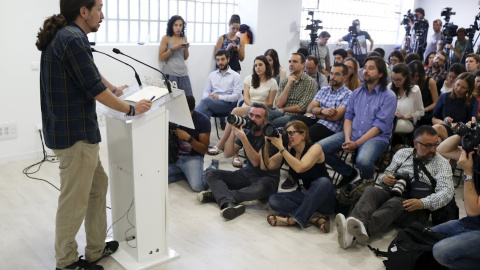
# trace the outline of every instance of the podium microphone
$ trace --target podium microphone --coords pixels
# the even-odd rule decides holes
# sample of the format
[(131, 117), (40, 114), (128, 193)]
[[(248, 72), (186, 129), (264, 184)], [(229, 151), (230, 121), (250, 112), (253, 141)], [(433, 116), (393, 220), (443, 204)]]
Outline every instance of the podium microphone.
[(112, 51), (117, 54), (120, 54), (125, 56), (135, 61), (153, 69), (161, 73), (163, 77), (165, 80), (165, 84), (167, 88), (169, 93), (172, 93), (170, 82), (167, 79), (164, 73), (158, 69), (151, 66), (138, 60), (123, 53), (118, 49), (116, 48), (115, 47)]
[(98, 51), (93, 48), (91, 48), (92, 53), (93, 52), (96, 52), (102, 54), (103, 54), (120, 62), (130, 67), (134, 70), (135, 74), (135, 77), (139, 86), (142, 86), (142, 84), (138, 74), (135, 69), (131, 65), (116, 58), (110, 55), (103, 52)]

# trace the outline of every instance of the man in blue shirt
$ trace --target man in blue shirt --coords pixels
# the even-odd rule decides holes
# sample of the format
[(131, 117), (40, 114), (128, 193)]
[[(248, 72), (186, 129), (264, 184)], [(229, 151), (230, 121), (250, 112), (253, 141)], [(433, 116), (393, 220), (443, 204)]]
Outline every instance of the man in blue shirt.
[(364, 73), (365, 84), (361, 87), (353, 92), (348, 103), (344, 121), (343, 132), (337, 133), (318, 142), (322, 147), (325, 154), (327, 164), (343, 176), (341, 185), (347, 184), (356, 178), (358, 174), (357, 171), (347, 164), (335, 154), (342, 150), (348, 153), (357, 152), (356, 165), (359, 170), (362, 179), (373, 179), (375, 171), (375, 167), (374, 162), (381, 154), (387, 150), (393, 126), (394, 117), (397, 104), (397, 99), (395, 93), (391, 90), (386, 88), (387, 84), (387, 70), (384, 60), (378, 57), (368, 57), (365, 62)]
[[(60, 0), (60, 14), (51, 16), (45, 20), (43, 29), (39, 31), (36, 46), (41, 52), (40, 86), (43, 133), (47, 147), (51, 148), (59, 160), (61, 186), (56, 218), (55, 245), (56, 269), (87, 269), (102, 270), (103, 266), (95, 265), (99, 260), (115, 252), (119, 246), (117, 240), (105, 243), (107, 227), (106, 208), (106, 196), (108, 185), (108, 178), (99, 159), (99, 142), (101, 141), (96, 112), (96, 100), (111, 108), (132, 115), (138, 115), (149, 110), (152, 104), (150, 100), (143, 100), (132, 106), (118, 99), (106, 86), (94, 62), (87, 34), (97, 31), (103, 18), (102, 7), (102, 0), (88, 1), (78, 1)], [(75, 237), (84, 220), (86, 235), (85, 260), (78, 256), (77, 245)]]
[(223, 115), (227, 115), (236, 107), (238, 100), (242, 97), (243, 83), (240, 74), (231, 69), (228, 64), (230, 59), (230, 55), (228, 51), (220, 48), (215, 55), (216, 63), (219, 69), (210, 73), (209, 75), (204, 89), (203, 98), (195, 110), (204, 114), (209, 118), (214, 114)]
[(187, 128), (182, 126), (178, 126), (177, 129), (172, 131), (178, 139), (178, 150), (179, 158), (175, 163), (169, 164), (168, 171), (168, 179), (170, 183), (186, 179), (193, 191), (199, 192), (208, 188), (205, 178), (205, 174), (203, 170), (204, 160), (204, 155), (208, 149), (210, 138), (211, 127), (209, 118), (203, 114), (194, 110), (195, 106), (195, 100), (193, 96), (187, 96), (187, 101), (194, 125), (194, 129)]

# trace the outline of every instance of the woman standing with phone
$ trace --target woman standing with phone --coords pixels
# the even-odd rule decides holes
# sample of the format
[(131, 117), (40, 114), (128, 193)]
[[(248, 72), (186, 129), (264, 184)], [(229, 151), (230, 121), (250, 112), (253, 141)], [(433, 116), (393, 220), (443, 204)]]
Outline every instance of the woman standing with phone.
[(178, 89), (184, 90), (187, 96), (193, 96), (192, 89), (185, 60), (187, 60), (189, 56), (189, 50), (188, 52), (189, 44), (187, 38), (185, 35), (185, 22), (181, 16), (175, 15), (168, 20), (166, 35), (161, 38), (159, 60), (165, 62), (163, 70), (168, 80), (176, 82)]
[(220, 49), (226, 49), (230, 54), (230, 60), (229, 64), (230, 68), (238, 73), (241, 71), (240, 61), (243, 61), (245, 57), (244, 44), (243, 40), (242, 40), (236, 35), (239, 30), (241, 24), (239, 15), (234, 14), (231, 17), (229, 24), (229, 32), (219, 37), (216, 44), (214, 53)]

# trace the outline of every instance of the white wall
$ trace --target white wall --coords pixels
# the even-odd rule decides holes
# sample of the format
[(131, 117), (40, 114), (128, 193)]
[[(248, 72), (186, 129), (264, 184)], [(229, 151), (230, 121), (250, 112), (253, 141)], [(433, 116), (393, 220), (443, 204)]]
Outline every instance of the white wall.
[[(0, 123), (17, 123), (18, 138), (0, 140), (0, 162), (37, 156), (41, 154), (41, 145), (37, 130), (37, 124), (41, 122), (39, 84), (39, 70), (32, 70), (32, 66), (37, 67), (40, 60), (40, 52), (35, 48), (36, 35), (46, 17), (59, 12), (58, 0), (27, 0), (23, 1), (0, 1), (0, 9), (6, 11), (0, 18), (0, 33), (3, 41), (0, 45), (1, 58), (3, 63), (0, 67), (0, 78), (3, 83), (3, 88), (0, 92), (0, 99), (3, 103), (0, 107)], [(261, 55), (269, 48), (274, 48), (278, 51), (282, 66), (288, 69), (288, 58), (290, 53), (298, 49), (301, 1), (283, 1), (279, 6), (279, 1), (271, 0), (247, 0), (239, 2), (239, 13), (244, 23), (256, 25), (253, 29), (255, 34), (255, 44), (246, 46), (246, 57), (242, 64), (242, 79), (251, 73), (253, 60), (257, 55)], [(190, 49), (190, 55), (187, 64), (194, 94), (198, 103), (201, 98), (206, 76), (216, 67), (213, 58), (214, 44), (191, 44)], [(155, 67), (161, 67), (158, 58), (158, 44), (134, 45), (124, 45), (96, 45), (96, 49), (110, 54), (134, 66), (140, 76), (158, 76), (156, 72), (122, 56), (111, 53), (111, 49), (115, 47), (127, 54)], [(114, 84), (129, 84), (135, 82), (132, 69), (101, 54), (94, 54), (96, 64), (104, 76)]]

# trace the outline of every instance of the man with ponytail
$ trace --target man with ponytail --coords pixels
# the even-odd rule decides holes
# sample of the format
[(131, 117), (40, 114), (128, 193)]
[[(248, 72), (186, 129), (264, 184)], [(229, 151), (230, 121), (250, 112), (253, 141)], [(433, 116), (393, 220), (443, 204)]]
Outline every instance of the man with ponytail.
[[(60, 0), (60, 13), (47, 18), (39, 32), (36, 46), (41, 52), (40, 89), (43, 133), (47, 147), (51, 148), (59, 160), (61, 186), (56, 218), (55, 247), (56, 269), (88, 269), (103, 270), (102, 266), (95, 264), (101, 259), (114, 253), (118, 247), (118, 241), (105, 242), (107, 226), (106, 217), (106, 198), (108, 179), (99, 158), (99, 142), (101, 141), (96, 112), (96, 100), (111, 108), (125, 113), (130, 116), (142, 114), (150, 109), (151, 101), (143, 100), (131, 106), (114, 96), (120, 89), (113, 89), (109, 83), (105, 84), (94, 62), (87, 34), (98, 31), (103, 18), (102, 7), (102, 0)], [(86, 235), (85, 260), (78, 256), (76, 235), (84, 219)]]

